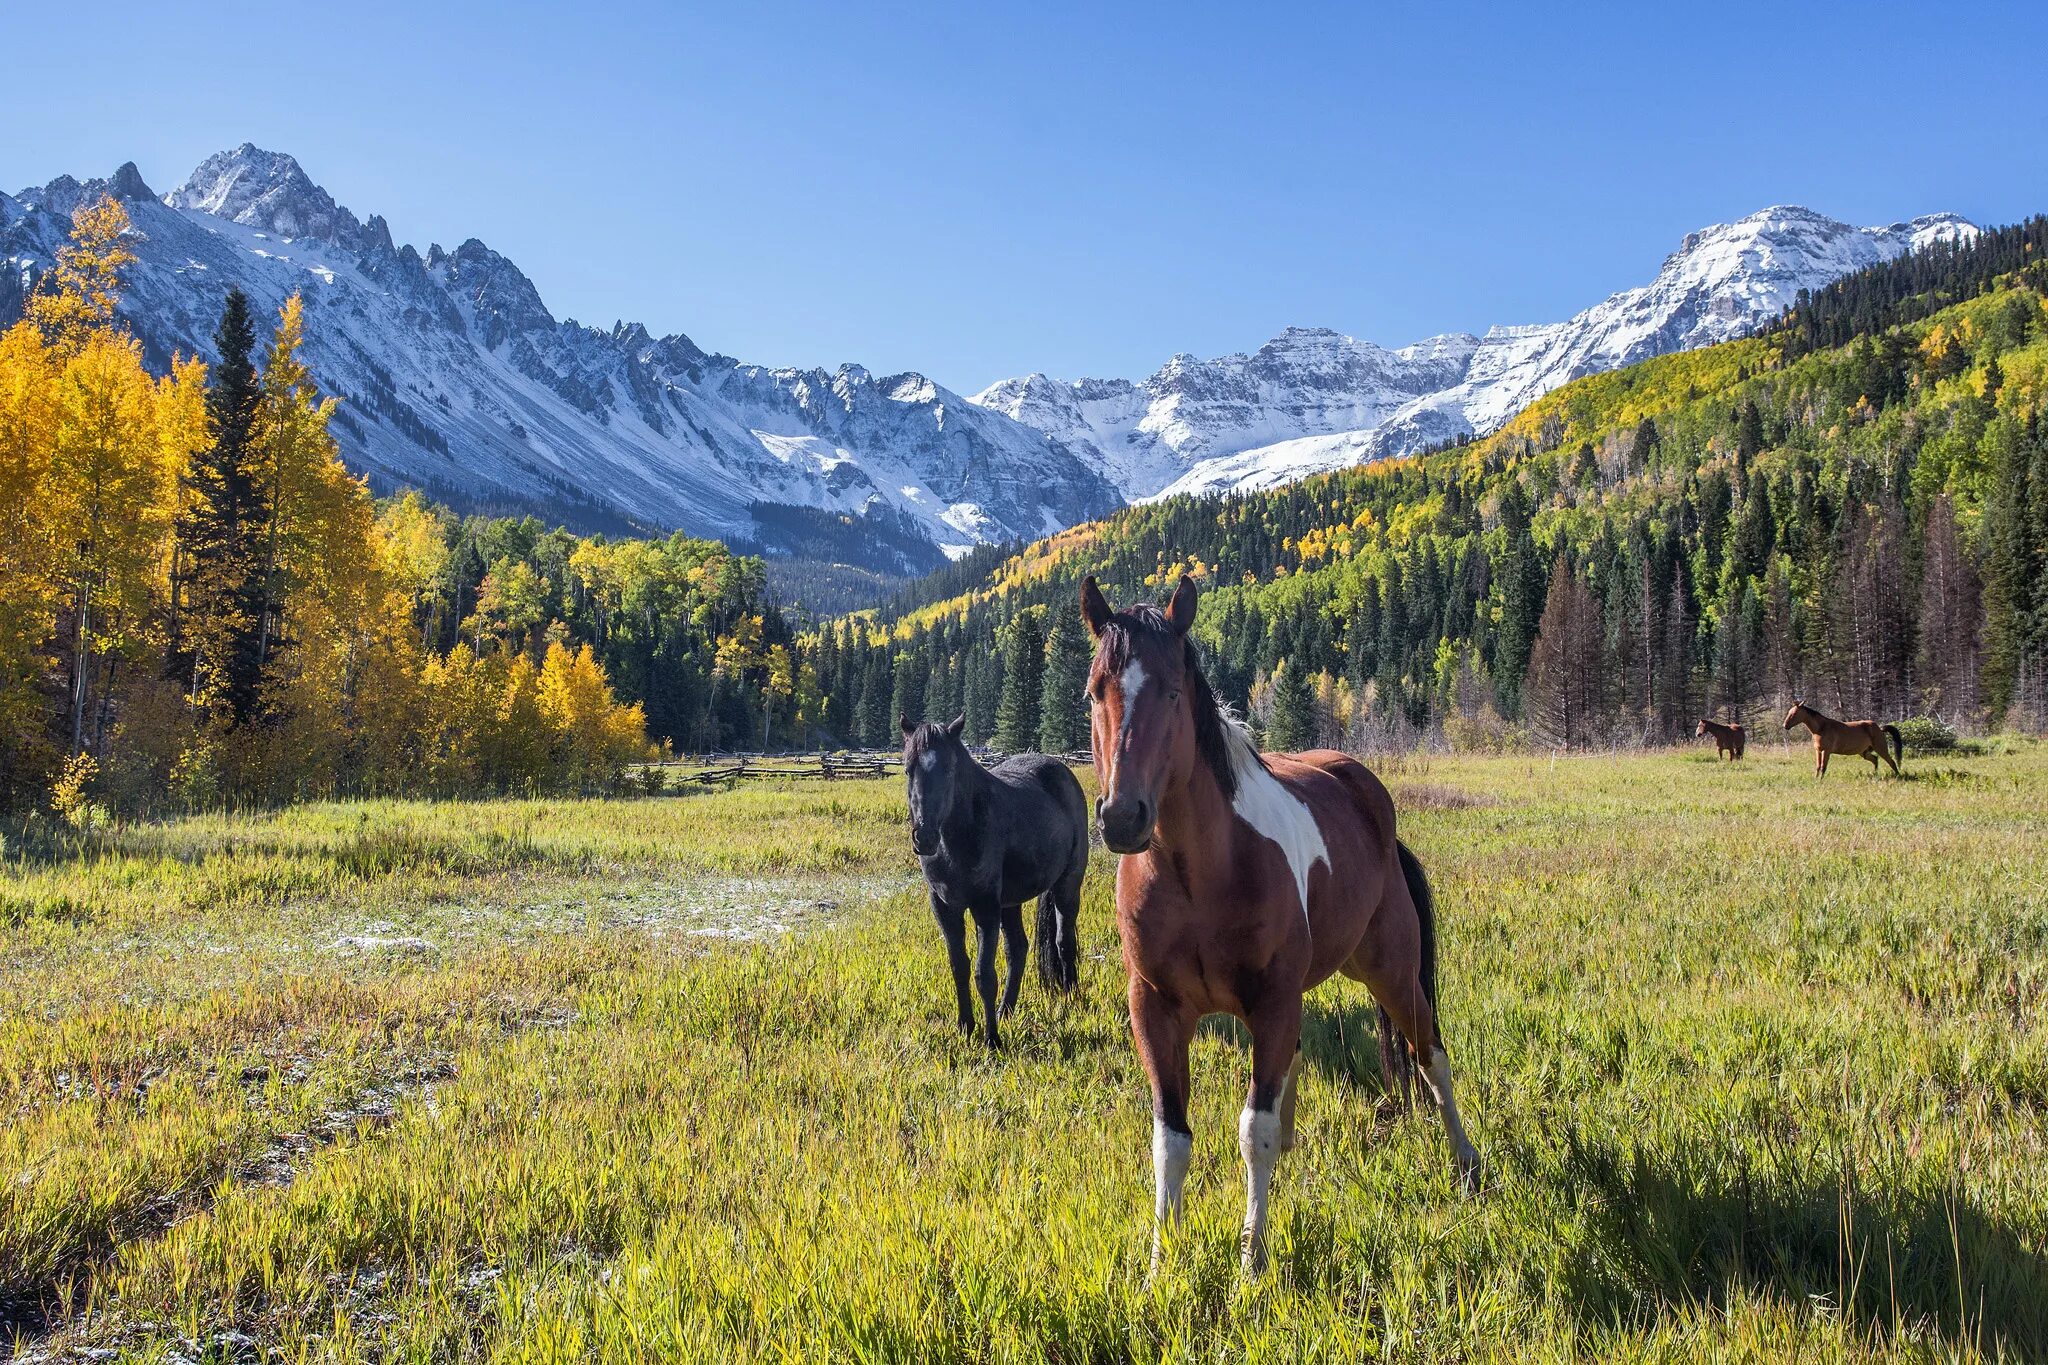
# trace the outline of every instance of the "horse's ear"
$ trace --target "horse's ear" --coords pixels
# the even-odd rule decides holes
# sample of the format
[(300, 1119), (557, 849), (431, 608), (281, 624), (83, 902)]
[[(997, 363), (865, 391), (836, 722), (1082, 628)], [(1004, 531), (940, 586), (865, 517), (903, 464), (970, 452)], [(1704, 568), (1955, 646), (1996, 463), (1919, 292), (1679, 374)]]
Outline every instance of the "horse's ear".
[(1169, 622), (1178, 635), (1187, 636), (1195, 620), (1198, 590), (1192, 578), (1183, 573), (1169, 603), (1166, 614)]
[(948, 735), (956, 739), (960, 737), (964, 728), (964, 711), (946, 724), (945, 729)]
[(1082, 615), (1092, 637), (1098, 637), (1114, 615), (1111, 607), (1093, 575), (1084, 578), (1080, 598)]
[(913, 734), (916, 727), (907, 715), (899, 715), (900, 731), (906, 739)]

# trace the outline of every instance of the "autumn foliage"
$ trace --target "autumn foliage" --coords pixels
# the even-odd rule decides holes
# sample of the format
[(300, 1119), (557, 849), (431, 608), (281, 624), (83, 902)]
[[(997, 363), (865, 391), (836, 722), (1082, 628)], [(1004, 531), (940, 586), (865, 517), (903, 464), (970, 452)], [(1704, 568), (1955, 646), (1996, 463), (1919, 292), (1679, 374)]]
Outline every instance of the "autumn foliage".
[(587, 790), (603, 788), (651, 752), (639, 706), (620, 705), (593, 653), (552, 638), (492, 636), (442, 654), (415, 628), (420, 507), (381, 516), (365, 484), (345, 471), (327, 427), (337, 400), (320, 395), (299, 353), (306, 320), (297, 296), (284, 302), (258, 367), (244, 299), (229, 295), (217, 369), (181, 357), (156, 378), (115, 314), (128, 220), (118, 202), (106, 198), (77, 212), (72, 242), (32, 294), (24, 318), (0, 336), (0, 676), (0, 804), (55, 804), (61, 813), (291, 799), (362, 791)]

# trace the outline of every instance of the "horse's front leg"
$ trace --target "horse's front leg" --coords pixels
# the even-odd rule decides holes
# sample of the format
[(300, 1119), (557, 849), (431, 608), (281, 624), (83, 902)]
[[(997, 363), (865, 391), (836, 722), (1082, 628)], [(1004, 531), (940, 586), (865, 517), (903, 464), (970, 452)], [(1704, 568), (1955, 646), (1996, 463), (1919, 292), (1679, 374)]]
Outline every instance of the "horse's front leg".
[(999, 934), (1000, 911), (997, 907), (976, 905), (973, 909), (976, 931), (975, 979), (984, 1009), (986, 1042), (991, 1049), (999, 1047), (997, 981), (995, 959)]
[(965, 941), (965, 909), (947, 906), (934, 894), (931, 898), (931, 906), (945, 940), (955, 990), (959, 1029), (963, 1034), (972, 1035), (974, 1026), (971, 998), (969, 991), (969, 965)]
[(1241, 1272), (1249, 1277), (1262, 1273), (1267, 1263), (1266, 1232), (1270, 1186), (1275, 1165), (1287, 1139), (1284, 1102), (1300, 1040), (1302, 1009), (1300, 996), (1289, 993), (1285, 1002), (1260, 1012), (1251, 1020), (1253, 1077), (1239, 1124), (1239, 1145), (1246, 1172), (1246, 1210), (1241, 1241)]
[(1150, 1271), (1155, 1277), (1161, 1268), (1168, 1229), (1178, 1224), (1182, 1211), (1182, 1193), (1192, 1148), (1192, 1135), (1186, 1118), (1189, 1093), (1189, 1047), (1195, 1024), (1188, 1014), (1133, 972), (1130, 979), (1129, 1002), (1135, 1042), (1151, 1086), (1153, 1106), (1152, 1152), (1155, 1178), (1155, 1218)]

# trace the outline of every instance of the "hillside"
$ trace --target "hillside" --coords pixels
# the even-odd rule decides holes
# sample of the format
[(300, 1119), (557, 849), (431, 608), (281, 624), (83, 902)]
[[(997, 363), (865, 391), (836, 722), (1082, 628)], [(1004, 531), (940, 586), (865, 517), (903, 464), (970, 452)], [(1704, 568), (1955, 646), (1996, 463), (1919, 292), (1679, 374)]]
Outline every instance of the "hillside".
[[(1077, 642), (1043, 637), (1073, 616), (1072, 595), (1083, 573), (1098, 573), (1117, 600), (1158, 595), (1184, 570), (1208, 585), (1197, 628), (1222, 694), (1290, 735), (1360, 743), (1437, 728), (1479, 745), (1528, 739), (1567, 745), (1676, 738), (1707, 711), (1757, 718), (1799, 694), (1828, 710), (1895, 717), (1927, 711), (1960, 725), (2044, 722), (2048, 679), (2048, 438), (2039, 425), (2048, 355), (2043, 221), (1876, 268), (1799, 303), (1771, 332), (1579, 379), (1530, 405), (1489, 439), (1250, 494), (1162, 500), (1031, 544), (964, 585), (950, 572), (942, 592), (902, 594), (888, 609), (826, 630), (815, 648), (832, 724), (881, 743), (896, 714), (966, 712), (973, 735), (997, 734), (1008, 674), (1025, 662), (1022, 690), (1040, 690)], [(1033, 696), (1027, 709), (1059, 713), (1047, 739), (1080, 738), (1075, 709)]]

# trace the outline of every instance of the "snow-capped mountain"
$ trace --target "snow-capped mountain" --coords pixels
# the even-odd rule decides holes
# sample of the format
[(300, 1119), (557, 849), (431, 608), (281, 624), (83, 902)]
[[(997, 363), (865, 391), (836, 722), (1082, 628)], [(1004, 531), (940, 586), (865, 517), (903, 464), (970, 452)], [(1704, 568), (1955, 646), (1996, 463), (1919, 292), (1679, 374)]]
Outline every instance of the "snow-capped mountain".
[(306, 299), (308, 360), (322, 388), (343, 398), (334, 426), (348, 464), (381, 487), (416, 486), (462, 507), (537, 512), (587, 528), (682, 529), (783, 551), (827, 553), (894, 570), (921, 570), (979, 541), (1044, 534), (1110, 510), (1122, 499), (1095, 467), (1054, 439), (913, 374), (875, 376), (862, 368), (772, 369), (705, 352), (681, 334), (657, 338), (635, 323), (601, 330), (554, 318), (519, 267), (473, 238), (452, 250), (395, 245), (382, 218), (359, 219), (307, 176), (295, 159), (248, 145), (207, 158), (180, 187), (157, 199), (131, 163), (104, 181), (59, 180), (0, 199), (0, 323), (19, 315), (23, 296), (66, 238), (73, 208), (106, 192), (124, 200), (134, 228), (122, 313), (159, 368), (176, 352), (213, 357), (211, 338), (227, 287), (239, 284), (262, 317), (298, 290)]
[(1660, 354), (1729, 340), (1781, 312), (1800, 292), (1937, 241), (1967, 240), (1979, 229), (1954, 214), (1938, 214), (1884, 227), (1856, 228), (1800, 207), (1780, 206), (1688, 235), (1649, 285), (1626, 290), (1560, 324), (1493, 328), (1483, 337), (1448, 333), (1394, 351), (1325, 329), (1290, 329), (1254, 352), (1208, 360), (1178, 355), (1147, 380), (1052, 380), (1040, 374), (998, 382), (972, 400), (1035, 427), (1086, 458), (1130, 500), (1150, 499), (1178, 493), (1271, 487), (1318, 472), (1399, 454), (1447, 439), (1491, 431), (1537, 397), (1575, 378)]

